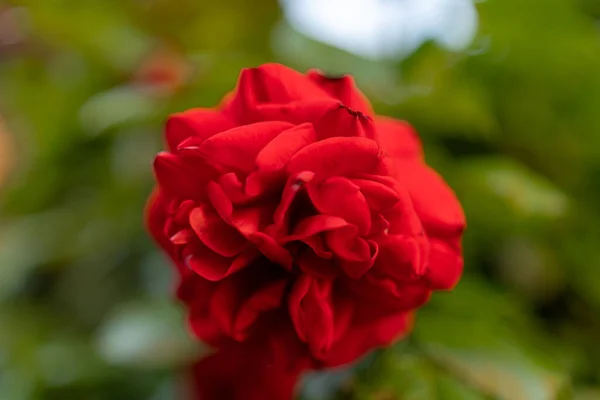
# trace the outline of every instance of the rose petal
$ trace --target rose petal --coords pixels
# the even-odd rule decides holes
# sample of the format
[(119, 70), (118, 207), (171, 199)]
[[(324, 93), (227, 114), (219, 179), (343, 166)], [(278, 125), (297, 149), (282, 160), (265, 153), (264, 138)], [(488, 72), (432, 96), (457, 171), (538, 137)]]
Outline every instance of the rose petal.
[(299, 240), (311, 248), (312, 251), (320, 258), (328, 259), (332, 258), (333, 254), (325, 248), (325, 244), (321, 234), (318, 234), (300, 239), (293, 239), (293, 236), (286, 238), (288, 241), (291, 237), (291, 240)]
[(371, 313), (375, 316), (383, 316), (392, 312), (413, 310), (425, 304), (428, 300), (431, 294), (431, 290), (426, 281), (421, 278), (411, 281), (402, 282), (392, 277), (380, 274), (375, 266), (359, 280), (346, 279), (345, 284), (349, 291), (353, 292), (356, 299), (361, 305), (371, 308)]
[(293, 203), (300, 191), (306, 183), (310, 182), (313, 178), (314, 174), (308, 171), (303, 171), (299, 173), (291, 175), (288, 179), (281, 196), (281, 201), (273, 215), (273, 220), (278, 230), (287, 234), (291, 209)]
[(246, 338), (248, 328), (253, 324), (262, 313), (278, 308), (282, 304), (287, 286), (287, 280), (280, 280), (268, 284), (252, 294), (238, 309), (233, 324), (233, 337), (239, 341)]
[(236, 173), (231, 172), (221, 175), (218, 180), (218, 183), (229, 200), (234, 204), (243, 204), (253, 199), (253, 196), (250, 196), (247, 194), (243, 184), (239, 179)]
[(382, 216), (388, 221), (390, 225), (388, 230), (388, 234), (393, 235), (420, 236), (424, 235), (424, 229), (420, 219), (415, 211), (410, 197), (405, 189), (401, 188), (397, 193), (399, 199), (392, 208), (382, 212)]
[(222, 219), (228, 223), (232, 225), (233, 205), (230, 199), (228, 198), (223, 189), (220, 185), (213, 181), (212, 181), (207, 184), (206, 189), (210, 202)]
[(345, 227), (327, 232), (325, 234), (325, 240), (327, 245), (336, 256), (351, 261), (360, 261), (369, 260), (371, 257), (371, 248), (368, 242), (357, 235), (356, 227), (350, 225)]
[(193, 278), (188, 278), (182, 286), (187, 286), (185, 292), (193, 294), (185, 300), (188, 304), (189, 310), (187, 321), (191, 331), (201, 340), (211, 345), (216, 345), (224, 339), (225, 335), (210, 313), (209, 304), (215, 287), (214, 283), (205, 280), (194, 274)]
[(395, 160), (411, 160), (409, 159), (423, 160), (423, 155), (422, 146), (419, 137), (413, 128), (408, 123), (391, 118), (378, 116), (374, 118), (377, 131), (377, 138), (384, 151)]
[(231, 337), (234, 337), (234, 322), (236, 313), (240, 306), (247, 297), (251, 289), (237, 276), (233, 276), (232, 278), (221, 281), (215, 288), (209, 304), (209, 309), (211, 317), (217, 323), (221, 330)]
[(185, 200), (180, 203), (176, 200), (171, 204), (175, 207), (172, 211), (172, 217), (173, 221), (181, 225), (189, 225), (189, 214), (192, 209), (196, 207), (196, 202), (192, 200)]
[(271, 237), (261, 232), (256, 232), (249, 236), (249, 240), (253, 243), (263, 255), (271, 261), (282, 266), (287, 270), (291, 270), (293, 261), (290, 253), (280, 245)]
[(341, 218), (327, 215), (316, 215), (314, 216), (308, 217), (299, 222), (292, 234), (281, 239), (281, 243), (288, 243), (292, 241), (305, 239), (323, 232), (334, 230), (348, 226), (348, 222)]
[[(272, 140), (278, 135), (285, 130), (294, 126), (290, 123), (277, 121), (270, 121), (268, 122), (260, 122), (231, 129), (227, 131), (219, 133), (205, 140), (198, 147), (198, 153), (211, 164), (223, 168), (232, 168), (236, 170), (248, 173), (254, 168), (257, 154)], [(187, 145), (194, 142), (191, 139), (183, 143)]]
[(288, 330), (276, 330), (271, 328), (268, 335), (259, 335), (241, 343), (233, 342), (221, 347), (219, 351), (204, 358), (193, 367), (194, 392), (187, 396), (180, 396), (184, 398), (211, 400), (215, 399), (222, 400), (288, 400), (294, 397), (294, 389), (301, 371), (310, 366), (310, 361), (306, 354), (298, 355), (303, 349), (294, 334), (288, 334)]
[[(288, 277), (281, 269), (277, 268), (264, 258), (254, 260), (249, 267), (216, 283), (208, 305), (211, 317), (216, 321), (221, 330), (234, 340), (245, 340), (253, 323), (260, 315), (279, 307), (282, 301), (284, 291)], [(262, 325), (256, 326), (256, 330), (262, 330)]]
[(327, 246), (334, 254), (339, 259), (338, 264), (347, 275), (353, 279), (358, 279), (364, 275), (373, 265), (378, 254), (378, 245), (374, 241), (366, 240), (356, 236), (356, 230), (346, 228), (328, 232), (325, 235)]
[(200, 276), (205, 279), (212, 282), (219, 281), (249, 265), (256, 257), (256, 253), (252, 249), (244, 251), (234, 258), (224, 257), (216, 253), (209, 248), (202, 244), (198, 244), (194, 248), (191, 255), (186, 258), (190, 268)]
[(269, 185), (278, 180), (283, 179), (284, 173), (284, 169), (293, 155), (303, 148), (312, 143), (316, 140), (316, 134), (311, 124), (302, 124), (287, 130), (281, 133), (263, 148), (258, 154), (255, 161), (256, 166), (258, 170), (250, 174), (246, 181), (246, 191), (252, 194), (256, 194), (266, 189)]
[(152, 237), (156, 242), (170, 257), (173, 261), (178, 273), (178, 281), (176, 287), (176, 296), (179, 297), (183, 277), (190, 272), (188, 268), (180, 257), (178, 247), (172, 243), (169, 236), (165, 234), (165, 230), (168, 219), (167, 207), (169, 202), (165, 195), (157, 187), (151, 195), (146, 206), (146, 226)]
[(298, 125), (304, 123), (310, 123), (315, 124), (319, 122), (327, 112), (340, 108), (340, 101), (329, 98), (323, 98), (321, 99), (315, 99), (301, 100), (283, 104), (277, 104), (267, 103), (258, 105), (255, 109), (250, 110), (245, 113), (245, 120), (249, 123), (268, 120), (273, 121), (285, 121)]
[(371, 226), (371, 231), (369, 232), (368, 237), (371, 238), (389, 234), (389, 229), (390, 223), (381, 215), (377, 214), (372, 217)]
[(460, 244), (460, 240), (450, 241), (430, 238), (430, 244), (431, 248), (430, 253), (429, 267), (425, 274), (425, 279), (428, 281), (431, 288), (437, 290), (446, 290), (454, 288), (458, 282), (461, 276), (463, 268), (463, 258)]
[(332, 260), (321, 258), (315, 252), (310, 249), (305, 249), (295, 260), (301, 271), (313, 277), (325, 279), (331, 279), (336, 277), (339, 273), (338, 267), (337, 269)]
[(256, 68), (251, 68), (242, 70), (237, 85), (237, 90), (228, 107), (233, 111), (236, 116), (243, 118), (247, 111), (251, 110), (260, 104), (265, 103), (285, 104), (293, 101), (309, 99), (329, 98), (329, 95), (305, 76), (298, 72), (279, 64), (266, 64)]
[(293, 155), (303, 148), (316, 141), (316, 134), (312, 124), (305, 123), (289, 129), (283, 132), (268, 143), (258, 154), (255, 161), (257, 167), (263, 171), (277, 171), (283, 169), (291, 159)]
[(408, 191), (416, 212), (429, 236), (442, 237), (457, 237), (461, 235), (465, 227), (465, 217), (461, 205), (453, 192), (438, 174), (426, 165), (414, 162), (400, 164), (398, 180)]
[(349, 180), (338, 176), (313, 184), (307, 185), (307, 190), (312, 203), (319, 212), (325, 215), (330, 215), (339, 217), (356, 226), (358, 229), (358, 235), (367, 235), (370, 229), (371, 217), (369, 207), (365, 198), (360, 190), (360, 188)]
[(255, 206), (249, 206), (237, 208), (234, 211), (232, 219), (232, 223), (244, 236), (248, 237), (256, 232), (264, 230), (269, 222), (271, 222), (276, 205), (270, 202), (266, 202), (262, 203), (259, 203)]
[(235, 124), (221, 112), (213, 109), (197, 108), (174, 114), (170, 116), (166, 124), (165, 134), (169, 150), (174, 153), (182, 141), (191, 137), (195, 138), (197, 143), (201, 144), (206, 139), (216, 134), (233, 128)]
[(418, 276), (424, 274), (430, 262), (430, 244), (425, 236), (387, 235), (376, 239), (379, 247), (379, 253), (375, 265), (376, 270), (399, 281), (408, 281), (413, 280)]
[(194, 231), (191, 229), (182, 229), (175, 234), (170, 237), (170, 240), (173, 244), (178, 245), (184, 245), (188, 243), (194, 236)]
[(211, 167), (196, 168), (184, 162), (181, 158), (174, 154), (165, 152), (161, 152), (156, 157), (154, 163), (154, 170), (156, 178), (160, 187), (166, 194), (180, 198), (187, 199), (198, 199), (203, 197), (206, 185), (210, 179), (214, 176), (214, 172)]
[(352, 76), (346, 75), (340, 77), (332, 78), (323, 75), (317, 70), (312, 70), (307, 73), (308, 77), (333, 97), (340, 100), (345, 105), (353, 109), (369, 115), (373, 113), (371, 106), (368, 100), (357, 87)]
[(190, 225), (198, 237), (205, 245), (218, 254), (225, 257), (232, 257), (237, 255), (248, 247), (248, 242), (236, 229), (224, 222), (222, 218), (210, 207), (206, 205), (202, 205), (193, 209), (190, 213), (189, 219)]
[(376, 140), (376, 130), (372, 119), (358, 111), (355, 111), (343, 105), (327, 111), (315, 126), (319, 139), (325, 139), (333, 137), (362, 137)]
[(311, 144), (305, 147), (293, 156), (287, 167), (288, 173), (292, 174), (304, 171), (311, 171), (321, 179), (325, 179), (332, 176), (351, 176), (354, 174), (368, 172), (378, 172), (382, 166), (379, 147), (375, 141), (366, 138), (354, 137), (350, 138), (346, 137), (334, 137)]
[(393, 188), (376, 181), (365, 179), (351, 179), (350, 181), (354, 184), (359, 187), (362, 194), (366, 200), (370, 210), (374, 212), (381, 212), (390, 208), (399, 200), (398, 194)]
[(349, 363), (362, 356), (370, 350), (377, 347), (389, 345), (396, 340), (405, 335), (410, 331), (412, 324), (412, 317), (409, 313), (401, 312), (375, 321), (371, 321), (357, 325), (353, 324), (347, 331), (334, 345), (327, 354), (326, 358), (322, 360), (324, 365), (328, 367), (334, 367)]
[(331, 296), (332, 280), (317, 280), (307, 275), (301, 275), (296, 281), (289, 295), (289, 309), (290, 315), (297, 333), (300, 339), (308, 344), (310, 350), (314, 357), (321, 358), (328, 351), (332, 344), (334, 336), (334, 322), (333, 311), (331, 301)]
[(169, 239), (164, 233), (165, 224), (168, 217), (167, 211), (168, 201), (167, 197), (157, 188), (151, 194), (147, 203), (145, 212), (146, 218), (145, 222), (148, 230), (154, 239), (160, 246), (166, 250), (173, 248), (173, 246)]

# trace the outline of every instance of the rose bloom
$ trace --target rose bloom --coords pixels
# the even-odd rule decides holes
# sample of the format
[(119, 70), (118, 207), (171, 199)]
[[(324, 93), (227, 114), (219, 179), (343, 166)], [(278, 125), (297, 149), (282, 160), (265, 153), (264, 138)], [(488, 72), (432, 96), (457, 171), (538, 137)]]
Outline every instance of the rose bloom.
[(189, 324), (196, 337), (221, 350), (198, 363), (195, 369), (197, 386), (202, 399), (239, 399), (290, 398), (296, 375), (305, 368), (333, 367), (352, 362), (374, 348), (387, 345), (408, 333), (414, 310), (424, 304), (434, 290), (453, 288), (462, 273), (461, 237), (466, 223), (459, 201), (440, 176), (426, 165), (418, 137), (408, 123), (376, 115), (350, 77), (328, 78), (313, 70), (305, 75), (275, 63), (243, 70), (236, 89), (216, 108), (197, 108), (170, 116), (166, 128), (167, 151), (158, 154), (153, 167), (158, 184), (147, 209), (149, 231), (176, 264), (181, 279), (177, 294), (189, 309)]

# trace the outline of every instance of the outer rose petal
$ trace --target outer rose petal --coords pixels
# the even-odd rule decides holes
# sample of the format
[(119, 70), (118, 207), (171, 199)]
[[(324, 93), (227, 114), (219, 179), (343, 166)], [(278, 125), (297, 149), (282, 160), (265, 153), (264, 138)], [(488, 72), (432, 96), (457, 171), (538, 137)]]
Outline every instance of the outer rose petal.
[(448, 237), (455, 238), (461, 236), (466, 224), (463, 210), (455, 194), (439, 175), (429, 167), (419, 162), (398, 163), (398, 170), (397, 179), (407, 190), (413, 203), (414, 208), (422, 223), (428, 235), (434, 237)]
[(376, 316), (383, 317), (393, 312), (407, 311), (415, 309), (422, 306), (429, 300), (431, 293), (431, 289), (424, 279), (412, 282), (399, 282), (392, 278), (387, 276), (380, 276), (374, 273), (365, 275), (362, 282), (350, 281), (347, 283), (349, 290), (354, 291), (357, 300), (366, 307), (367, 306), (371, 307), (371, 315)]
[(409, 235), (387, 235), (378, 239), (379, 253), (375, 267), (377, 271), (385, 275), (393, 278), (399, 282), (403, 282), (411, 280), (423, 274), (430, 263), (430, 244), (426, 237), (417, 235), (413, 236)]
[(159, 186), (162, 191), (171, 198), (196, 199), (203, 198), (205, 187), (213, 176), (214, 171), (210, 166), (204, 165), (191, 164), (178, 155), (161, 151), (156, 157), (154, 163), (154, 172)]
[(170, 256), (174, 257), (174, 246), (165, 234), (165, 224), (168, 216), (167, 213), (169, 201), (167, 197), (156, 187), (151, 195), (146, 206), (146, 226), (153, 238)]
[(369, 102), (367, 99), (357, 87), (352, 77), (347, 75), (337, 78), (330, 78), (324, 75), (317, 70), (312, 70), (307, 73), (308, 77), (333, 97), (340, 100), (344, 105), (356, 111), (371, 115), (373, 111)]
[(209, 306), (215, 287), (213, 283), (201, 278), (192, 272), (184, 275), (178, 291), (179, 298), (186, 303), (189, 308), (189, 312), (187, 318), (190, 331), (204, 342), (212, 346), (217, 346), (225, 341), (227, 337), (211, 314)]
[(425, 275), (430, 287), (436, 290), (443, 290), (452, 289), (458, 282), (461, 276), (463, 268), (463, 259), (459, 237), (454, 240), (441, 240), (434, 238), (430, 238), (431, 251), (430, 252), (430, 265)]
[(167, 254), (172, 260), (178, 272), (178, 280), (173, 291), (178, 299), (186, 302), (194, 296), (191, 292), (190, 285), (186, 284), (187, 276), (192, 275), (196, 275), (181, 261), (175, 247), (171, 241), (165, 234), (165, 225), (167, 218), (168, 202), (167, 198), (157, 187), (150, 197), (146, 207), (146, 226), (152, 237)]
[[(323, 365), (327, 367), (334, 367), (352, 362), (374, 348), (390, 345), (393, 342), (406, 335), (410, 330), (412, 326), (412, 315), (409, 313), (399, 313), (376, 321), (353, 324), (347, 331), (333, 346), (323, 361)], [(360, 316), (356, 316), (354, 321), (359, 320)]]
[(289, 325), (289, 318), (286, 323), (285, 313), (273, 315), (265, 321), (262, 329), (242, 343), (230, 342), (221, 346), (218, 352), (206, 357), (194, 366), (193, 382), (194, 393), (190, 400), (291, 400), (299, 373), (313, 365), (305, 348), (295, 335), (293, 327)]
[(169, 150), (175, 152), (180, 143), (184, 140), (191, 137), (195, 137), (202, 141), (217, 133), (233, 128), (235, 124), (221, 112), (213, 109), (196, 108), (171, 115), (168, 120), (166, 126), (165, 134)]
[(239, 119), (244, 120), (244, 114), (262, 104), (268, 103), (275, 104), (284, 104), (300, 100), (325, 99), (330, 97), (327, 93), (303, 74), (279, 64), (266, 64), (255, 68), (243, 69), (240, 75), (237, 87), (237, 91), (228, 106)]
[(278, 308), (282, 303), (288, 283), (286, 279), (282, 279), (266, 285), (257, 291), (238, 309), (233, 328), (235, 334), (239, 332), (244, 338), (244, 332), (248, 330), (255, 321), (261, 314)]
[(387, 117), (375, 116), (375, 124), (377, 131), (377, 138), (384, 151), (397, 161), (423, 158), (422, 146), (419, 137), (412, 127), (406, 122)]
[(190, 400), (289, 400), (293, 398), (294, 390), (301, 368), (291, 370), (273, 362), (261, 344), (247, 343), (233, 344), (203, 359), (193, 367), (193, 394)]
[(324, 139), (332, 137), (363, 137), (371, 139), (376, 139), (377, 137), (375, 125), (371, 117), (366, 116), (349, 108), (344, 105), (338, 107), (330, 110), (323, 114), (323, 117), (315, 124), (318, 135), (320, 139)]
[(239, 341), (246, 339), (252, 324), (261, 314), (278, 309), (282, 304), (287, 281), (286, 277), (277, 266), (270, 265), (266, 260), (262, 259), (256, 261), (253, 265), (244, 271), (233, 275), (219, 282), (213, 290), (208, 306), (212, 320), (216, 322), (221, 330), (234, 340)]
[(337, 340), (342, 340), (346, 333), (353, 329), (352, 324), (354, 313), (354, 303), (347, 297), (342, 296), (334, 290), (334, 282), (330, 279), (316, 279), (303, 273), (296, 281), (290, 293), (288, 306), (290, 315), (296, 332), (301, 341), (305, 342), (314, 358), (320, 360), (327, 359), (332, 346)]
[(244, 115), (245, 123), (249, 123), (261, 121), (286, 121), (294, 124), (311, 123), (317, 123), (329, 112), (340, 108), (341, 104), (339, 101), (331, 98), (319, 98), (317, 99), (300, 100), (284, 104), (270, 104), (272, 103), (259, 104), (256, 108), (245, 111)]

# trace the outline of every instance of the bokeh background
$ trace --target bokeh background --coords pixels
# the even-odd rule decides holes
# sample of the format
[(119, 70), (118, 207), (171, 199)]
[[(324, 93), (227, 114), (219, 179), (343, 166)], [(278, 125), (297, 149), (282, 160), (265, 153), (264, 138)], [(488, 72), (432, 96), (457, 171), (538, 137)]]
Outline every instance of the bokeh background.
[(185, 364), (205, 349), (187, 339), (180, 307), (171, 300), (171, 269), (144, 232), (142, 212), (152, 185), (151, 161), (162, 145), (161, 128), (167, 114), (196, 106), (214, 106), (235, 84), (240, 69), (273, 60), (301, 70), (317, 67), (331, 74), (352, 73), (379, 113), (409, 120), (421, 133), (428, 161), (450, 182), (464, 205), (470, 226), (465, 237), (466, 275), (454, 292), (437, 294), (418, 315), (415, 331), (408, 339), (343, 370), (307, 376), (302, 383), (303, 399), (390, 400), (521, 400), (600, 399), (600, 8), (598, 0), (307, 0), (43, 0), (1, 0), (0, 5), (0, 255), (0, 399), (176, 400)]

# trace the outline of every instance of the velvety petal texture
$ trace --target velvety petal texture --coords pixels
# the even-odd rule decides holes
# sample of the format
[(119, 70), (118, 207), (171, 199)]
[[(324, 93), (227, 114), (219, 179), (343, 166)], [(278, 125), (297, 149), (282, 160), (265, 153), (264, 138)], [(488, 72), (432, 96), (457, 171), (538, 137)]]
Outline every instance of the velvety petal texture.
[(166, 150), (155, 158), (154, 169), (157, 185), (147, 207), (147, 226), (156, 242), (174, 262), (180, 278), (176, 294), (187, 307), (190, 332), (217, 350), (194, 366), (195, 399), (291, 399), (298, 375), (305, 369), (331, 367), (352, 362), (374, 348), (389, 345), (409, 332), (414, 311), (429, 299), (433, 291), (454, 288), (463, 269), (461, 241), (466, 219), (455, 195), (439, 175), (425, 164), (421, 144), (415, 131), (405, 122), (375, 115), (370, 104), (349, 76), (330, 78), (313, 69), (305, 75), (276, 63), (243, 70), (236, 88), (217, 109), (198, 108), (171, 115), (166, 125)]

